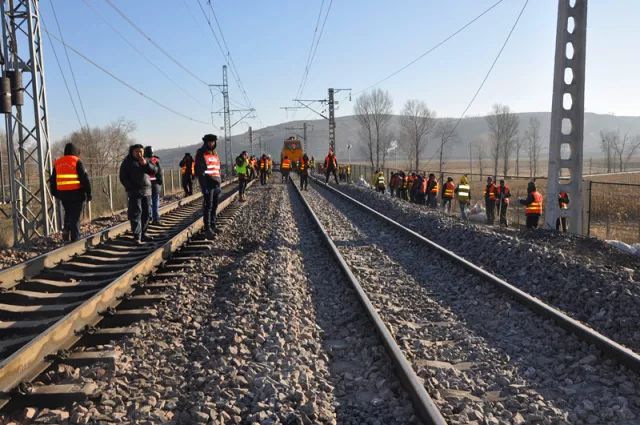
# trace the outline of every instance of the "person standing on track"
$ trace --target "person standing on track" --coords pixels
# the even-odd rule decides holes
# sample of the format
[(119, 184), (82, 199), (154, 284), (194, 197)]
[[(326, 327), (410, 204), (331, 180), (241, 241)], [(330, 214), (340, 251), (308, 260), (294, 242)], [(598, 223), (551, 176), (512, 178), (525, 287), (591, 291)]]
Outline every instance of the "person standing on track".
[(77, 241), (80, 237), (80, 218), (84, 201), (90, 202), (92, 198), (89, 178), (79, 157), (80, 151), (71, 143), (66, 143), (64, 150), (64, 155), (57, 159), (54, 164), (50, 179), (50, 190), (53, 196), (61, 201), (64, 211), (64, 221), (62, 235), (63, 241)]
[(151, 197), (152, 219), (152, 224), (160, 224), (159, 206), (160, 202), (161, 187), (163, 183), (161, 165), (158, 157), (153, 154), (153, 150), (151, 146), (146, 146), (144, 149), (144, 153), (145, 159), (155, 165), (158, 171), (149, 173), (151, 182), (152, 192)]
[(271, 156), (272, 155), (267, 155), (267, 182), (268, 182), (272, 174), (273, 170), (273, 162)]
[(128, 201), (128, 218), (131, 224), (131, 229), (134, 239), (139, 245), (146, 241), (153, 241), (151, 237), (145, 236), (151, 215), (151, 202), (152, 184), (150, 178), (150, 174), (157, 173), (158, 169), (152, 162), (145, 159), (144, 154), (144, 147), (138, 143), (129, 147), (129, 153), (120, 165), (119, 178), (127, 193)]
[(249, 177), (249, 166), (248, 155), (246, 151), (243, 151), (236, 159), (234, 169), (238, 178), (239, 186), (238, 190), (239, 194), (239, 202), (246, 202), (245, 193)]
[(289, 175), (292, 167), (291, 160), (287, 157), (289, 156), (285, 156), (282, 160), (281, 166), (281, 170), (282, 182), (284, 183), (288, 181), (289, 179)]
[(315, 169), (316, 165), (314, 157), (312, 156), (309, 162), (309, 169), (311, 170), (311, 174), (314, 175), (315, 175), (316, 170)]
[(528, 229), (534, 229), (538, 227), (538, 222), (543, 210), (543, 196), (538, 192), (534, 182), (529, 182), (527, 187), (528, 197), (525, 199), (519, 199), (520, 204), (525, 205), (526, 225)]
[(486, 223), (493, 226), (495, 219), (496, 192), (496, 187), (491, 176), (487, 177), (487, 184), (485, 188), (483, 196), (484, 196), (486, 212)]
[(267, 158), (265, 154), (264, 154), (260, 157), (258, 168), (259, 166), (259, 173), (260, 181), (261, 185), (265, 185), (267, 182), (267, 173), (268, 175), (267, 166)]
[(431, 208), (437, 208), (437, 198), (439, 190), (439, 186), (438, 181), (433, 173), (431, 173), (427, 182), (427, 188), (426, 186), (427, 194), (427, 206)]
[(182, 187), (185, 193), (185, 197), (193, 195), (193, 181), (195, 177), (194, 175), (195, 173), (194, 160), (190, 153), (185, 153), (185, 155), (178, 165), (181, 167), (181, 179)]
[[(569, 202), (569, 197), (568, 193), (563, 191), (564, 192), (559, 192), (558, 197), (559, 206), (560, 210), (564, 210), (568, 209)], [(568, 229), (568, 218), (563, 216), (559, 216), (556, 221), (556, 231), (559, 231), (562, 226), (562, 232), (566, 233)]]
[(325, 183), (328, 183), (331, 174), (333, 174), (335, 181), (337, 185), (339, 184), (338, 179), (337, 172), (338, 166), (337, 159), (332, 149), (329, 149), (328, 155), (325, 158), (324, 164), (325, 170), (325, 175), (326, 179)]
[(452, 211), (452, 206), (455, 190), (455, 185), (452, 177), (448, 177), (447, 182), (443, 185), (442, 196), (442, 206), (445, 213), (450, 215)]
[(455, 191), (460, 208), (461, 214), (461, 218), (464, 220), (468, 220), (466, 212), (466, 208), (470, 202), (470, 187), (467, 176), (463, 175), (460, 179), (460, 181)]
[(198, 178), (203, 196), (203, 219), (204, 223), (205, 237), (212, 238), (216, 229), (216, 218), (219, 195), (221, 191), (221, 186), (220, 160), (216, 151), (217, 141), (217, 136), (212, 134), (207, 134), (202, 138), (203, 146), (197, 150), (195, 161), (195, 173)]
[(308, 178), (309, 170), (310, 166), (309, 161), (307, 154), (304, 154), (301, 161), (299, 165), (300, 183), (300, 190), (308, 190)]
[(503, 226), (508, 227), (507, 216), (507, 211), (509, 204), (509, 199), (511, 196), (510, 190), (505, 184), (505, 180), (501, 179), (498, 186), (496, 190), (496, 206), (499, 212), (499, 221), (500, 225), (505, 225)]

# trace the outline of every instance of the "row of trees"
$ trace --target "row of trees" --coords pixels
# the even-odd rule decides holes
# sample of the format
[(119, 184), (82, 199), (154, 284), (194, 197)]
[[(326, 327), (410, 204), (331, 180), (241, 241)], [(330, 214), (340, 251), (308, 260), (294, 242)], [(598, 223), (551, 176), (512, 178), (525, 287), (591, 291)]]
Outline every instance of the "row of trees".
[(617, 171), (621, 172), (627, 169), (630, 161), (640, 148), (640, 135), (632, 136), (626, 133), (622, 137), (619, 130), (600, 130), (601, 145), (601, 149), (604, 154), (607, 172), (615, 172), (617, 167)]
[[(364, 149), (372, 167), (377, 169), (384, 168), (391, 151), (398, 148), (402, 149), (410, 164), (416, 170), (420, 170), (420, 157), (427, 147), (430, 138), (437, 140), (439, 144), (436, 153), (439, 157), (439, 168), (442, 173), (446, 153), (460, 140), (456, 131), (457, 123), (452, 120), (436, 121), (436, 112), (428, 107), (424, 101), (411, 99), (404, 104), (400, 117), (398, 135), (391, 126), (393, 102), (388, 92), (381, 89), (375, 89), (361, 95), (356, 99), (354, 111), (360, 126), (360, 137), (364, 144)], [(503, 174), (507, 176), (511, 163), (511, 156), (515, 155), (516, 174), (520, 176), (520, 159), (526, 149), (528, 157), (530, 177), (537, 175), (542, 147), (540, 131), (540, 120), (531, 118), (521, 138), (519, 134), (520, 123), (518, 116), (505, 105), (496, 104), (486, 119), (489, 130), (488, 140), (476, 140), (476, 153), (482, 167), (486, 144), (489, 148), (489, 156), (493, 162), (493, 173), (497, 176), (501, 161)], [(397, 145), (392, 142), (397, 139), (400, 141)]]

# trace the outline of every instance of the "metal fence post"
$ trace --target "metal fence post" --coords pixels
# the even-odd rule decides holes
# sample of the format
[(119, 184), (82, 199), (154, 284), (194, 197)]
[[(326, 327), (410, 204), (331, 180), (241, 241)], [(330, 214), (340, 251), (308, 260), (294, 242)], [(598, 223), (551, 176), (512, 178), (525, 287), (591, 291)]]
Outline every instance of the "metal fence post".
[(174, 183), (173, 170), (174, 169), (170, 169), (170, 173), (171, 189), (171, 194), (175, 193)]
[(592, 185), (593, 181), (589, 179), (588, 194), (588, 201), (587, 222), (587, 233), (586, 231), (587, 236), (590, 236), (591, 220), (592, 197)]
[(112, 175), (108, 175), (108, 185), (109, 205), (111, 213), (112, 215), (114, 211), (113, 206), (113, 199), (112, 180)]

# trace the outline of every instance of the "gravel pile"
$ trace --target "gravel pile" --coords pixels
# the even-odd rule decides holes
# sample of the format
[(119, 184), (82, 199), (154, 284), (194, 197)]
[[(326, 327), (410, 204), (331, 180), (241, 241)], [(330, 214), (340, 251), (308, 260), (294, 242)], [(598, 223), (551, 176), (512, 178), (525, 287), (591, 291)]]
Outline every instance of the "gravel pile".
[[(116, 348), (120, 354), (114, 372), (99, 366), (68, 371), (74, 378), (97, 384), (102, 394), (99, 400), (65, 409), (29, 411), (41, 423), (130, 423), (305, 424), (414, 424), (413, 409), (392, 373), (385, 354), (339, 273), (327, 271), (335, 268), (299, 206), (292, 207), (288, 190), (282, 184), (250, 189), (248, 199), (236, 216), (236, 220), (213, 241), (207, 256), (190, 264), (180, 284), (158, 308), (157, 319), (139, 322), (140, 335), (117, 343)], [(21, 421), (25, 419), (26, 411), (15, 417)]]
[(600, 357), (596, 350), (505, 297), (463, 270), (424, 249), (401, 234), (326, 191), (310, 191), (305, 195), (360, 280), (417, 372), (449, 423), (516, 424), (532, 423), (541, 424), (636, 424), (640, 417), (640, 397), (636, 394), (640, 384), (637, 376)]
[(556, 233), (542, 230), (532, 231), (511, 229), (505, 230), (495, 230), (490, 227), (464, 223), (457, 218), (447, 216), (420, 206), (356, 187), (342, 185), (339, 189), (407, 226), (533, 295), (558, 308), (602, 333), (636, 351), (640, 351), (640, 330), (636, 325), (640, 320), (640, 271), (637, 258), (621, 253), (598, 239)]
[[(64, 245), (61, 232), (57, 232), (50, 237), (39, 237), (27, 245), (4, 249), (0, 249), (0, 270), (10, 267), (42, 254), (60, 247)], [(81, 234), (84, 236), (94, 234), (127, 220), (127, 216), (126, 211), (110, 216), (98, 217), (87, 223), (81, 224)], [(161, 201), (161, 206), (171, 203), (183, 198), (183, 196), (174, 194), (163, 198)]]

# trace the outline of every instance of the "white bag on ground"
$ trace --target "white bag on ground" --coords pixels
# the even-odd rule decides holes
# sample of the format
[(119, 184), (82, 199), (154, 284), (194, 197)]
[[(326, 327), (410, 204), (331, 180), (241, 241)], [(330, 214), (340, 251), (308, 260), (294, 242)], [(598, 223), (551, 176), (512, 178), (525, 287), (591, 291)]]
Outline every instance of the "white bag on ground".
[(359, 180), (356, 183), (357, 186), (362, 187), (369, 188), (371, 187), (363, 177), (364, 176), (360, 176)]
[(606, 243), (618, 249), (619, 250), (632, 255), (640, 255), (640, 244), (629, 245), (621, 241), (615, 240), (605, 240), (605, 244)]
[(468, 210), (468, 216), (470, 221), (479, 222), (486, 222), (486, 213), (485, 209), (480, 202), (476, 202), (475, 205)]

